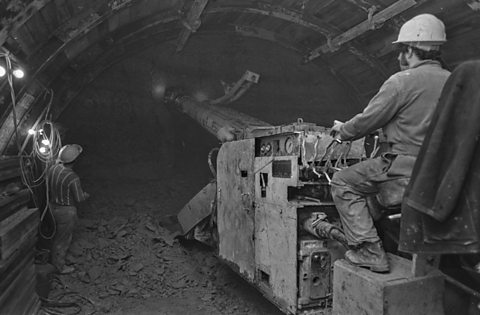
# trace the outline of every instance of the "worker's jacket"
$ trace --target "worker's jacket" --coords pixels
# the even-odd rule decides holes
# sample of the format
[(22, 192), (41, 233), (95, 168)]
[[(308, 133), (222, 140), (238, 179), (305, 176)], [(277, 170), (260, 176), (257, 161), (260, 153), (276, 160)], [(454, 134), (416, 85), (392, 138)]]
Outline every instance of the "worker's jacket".
[(85, 200), (85, 194), (81, 186), (80, 180), (77, 174), (70, 168), (61, 163), (57, 163), (49, 168), (48, 173), (48, 179), (50, 202), (56, 205), (63, 206), (75, 206), (77, 203)]
[(371, 100), (366, 108), (362, 112), (343, 124), (340, 130), (341, 140), (348, 140), (361, 138), (378, 129), (382, 128), (390, 147), (390, 152), (402, 155), (411, 155), (416, 156), (423, 141), (441, 92), (450, 72), (442, 68), (439, 62), (425, 59), (410, 69), (399, 72), (391, 76), (382, 86), (379, 91)]
[(480, 60), (462, 63), (455, 69), (445, 85), (438, 105), (416, 163), (411, 181), (406, 193), (402, 207), (402, 225), (400, 237), (399, 249), (408, 252), (445, 253), (480, 253), (480, 102)]

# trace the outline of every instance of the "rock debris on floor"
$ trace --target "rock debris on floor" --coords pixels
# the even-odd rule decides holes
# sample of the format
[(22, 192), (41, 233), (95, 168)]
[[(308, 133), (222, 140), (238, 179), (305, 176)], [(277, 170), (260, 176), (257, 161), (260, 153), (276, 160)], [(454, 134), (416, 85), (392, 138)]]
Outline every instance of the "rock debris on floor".
[[(69, 258), (77, 270), (73, 274), (56, 276), (50, 298), (54, 300), (59, 296), (66, 301), (74, 299), (82, 305), (81, 314), (282, 314), (254, 288), (216, 258), (213, 251), (198, 244), (180, 244), (159, 222), (167, 216), (176, 215), (188, 201), (200, 191), (213, 177), (206, 159), (211, 149), (219, 146), (219, 141), (187, 116), (165, 105), (160, 97), (152, 97), (152, 71), (163, 71), (163, 65), (156, 66), (158, 51), (153, 49), (147, 55), (132, 57), (112, 65), (83, 90), (56, 122), (65, 127), (63, 143), (78, 143), (85, 149), (74, 167), (82, 182), (82, 187), (92, 196), (78, 207), (79, 221)], [(70, 292), (80, 295), (60, 296)]]
[[(267, 311), (277, 313), (274, 307), (264, 300), (259, 308), (256, 304), (261, 298), (254, 288), (245, 283), (214, 256), (212, 252), (198, 244), (188, 244), (184, 246), (152, 216), (135, 214), (127, 218), (121, 217), (97, 221), (81, 218), (67, 260), (77, 268), (72, 274), (56, 276), (50, 296), (54, 300), (66, 292), (76, 292), (81, 298), (76, 300), (81, 306), (83, 314), (105, 313), (120, 314), (263, 314)], [(244, 294), (257, 295), (255, 300), (242, 300)], [(138, 309), (136, 304), (142, 307), (157, 305), (158, 309)], [(69, 300), (67, 295), (63, 300)], [(248, 292), (235, 292), (239, 290)]]

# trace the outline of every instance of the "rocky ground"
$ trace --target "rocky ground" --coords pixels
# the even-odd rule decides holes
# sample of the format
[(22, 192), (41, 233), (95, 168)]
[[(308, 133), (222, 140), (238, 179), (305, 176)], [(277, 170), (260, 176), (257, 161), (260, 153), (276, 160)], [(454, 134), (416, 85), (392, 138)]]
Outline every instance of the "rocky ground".
[[(56, 301), (77, 301), (81, 306), (80, 314), (282, 314), (256, 290), (218, 260), (212, 251), (197, 244), (180, 244), (165, 227), (165, 218), (177, 214), (187, 202), (213, 178), (206, 159), (210, 150), (219, 146), (218, 140), (188, 117), (165, 105), (161, 95), (152, 95), (152, 73), (163, 70), (163, 64), (155, 67), (159, 51), (153, 49), (150, 56), (133, 57), (111, 67), (87, 87), (60, 117), (57, 122), (62, 129), (63, 143), (78, 143), (85, 148), (75, 167), (85, 189), (92, 197), (79, 207), (79, 222), (69, 259), (76, 268), (75, 273), (55, 277), (49, 298)], [(197, 80), (206, 81), (197, 77), (197, 64), (191, 67), (195, 73), (174, 79), (171, 84), (185, 81), (185, 86), (190, 86)], [(73, 308), (50, 309), (62, 314), (72, 314), (78, 310)]]
[[(53, 308), (46, 308), (50, 313), (73, 314), (77, 312), (81, 314), (281, 314), (275, 307), (263, 298), (261, 294), (232, 271), (216, 257), (211, 249), (198, 243), (179, 241), (171, 231), (164, 226), (166, 221), (165, 212), (154, 208), (153, 200), (144, 199), (148, 194), (158, 190), (162, 184), (137, 185), (126, 190), (127, 186), (111, 181), (102, 195), (97, 195), (81, 207), (79, 224), (67, 259), (76, 269), (74, 273), (54, 277), (49, 298), (54, 301), (68, 303), (73, 302), (77, 304), (71, 307)], [(179, 189), (168, 192), (167, 186), (162, 188), (165, 192), (163, 205), (168, 207), (180, 202), (179, 197), (189, 189)], [(188, 186), (187, 182), (176, 182), (175, 187)], [(87, 181), (87, 186), (92, 189), (96, 185)]]

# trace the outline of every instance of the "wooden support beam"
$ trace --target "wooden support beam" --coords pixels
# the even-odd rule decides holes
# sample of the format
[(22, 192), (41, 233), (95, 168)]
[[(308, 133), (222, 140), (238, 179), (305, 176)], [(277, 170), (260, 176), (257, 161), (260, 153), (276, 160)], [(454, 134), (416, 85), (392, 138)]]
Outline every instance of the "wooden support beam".
[(27, 205), (30, 200), (30, 192), (28, 189), (24, 189), (11, 196), (6, 196), (0, 199), (0, 222), (13, 214), (21, 208)]
[(360, 36), (366, 32), (380, 27), (388, 20), (394, 17), (417, 4), (417, 0), (399, 0), (393, 4), (378, 13), (373, 15), (371, 19), (367, 19), (359, 24), (330, 40), (325, 44), (309, 52), (305, 57), (306, 60), (310, 61), (318, 57), (322, 54), (339, 50), (340, 46)]
[[(345, 0), (355, 5), (361, 9), (368, 13), (368, 18), (370, 21), (373, 16), (373, 14), (384, 9), (385, 5), (379, 1), (377, 0)], [(405, 21), (403, 18), (396, 16), (398, 17), (392, 17), (390, 20), (390, 25), (394, 29), (399, 30)]]
[(21, 246), (32, 234), (36, 236), (36, 232), (39, 222), (38, 209), (29, 209), (25, 208), (20, 210), (9, 217), (0, 222), (0, 260), (5, 260)]
[(187, 15), (185, 20), (182, 20), (184, 27), (179, 36), (177, 43), (176, 52), (178, 52), (183, 49), (191, 34), (197, 31), (201, 24), (200, 17), (205, 8), (208, 3), (208, 0), (195, 0), (192, 5)]
[(50, 0), (33, 0), (28, 5), (11, 23), (11, 24), (5, 27), (0, 30), (0, 46), (3, 46), (8, 37), (10, 33), (14, 31), (20, 27), (47, 4)]
[[(208, 9), (205, 14), (233, 12), (255, 14), (269, 16), (296, 24), (304, 27), (319, 33), (327, 38), (331, 38), (335, 34), (340, 33), (340, 30), (334, 26), (316, 19), (310, 22), (305, 20), (302, 15), (293, 11), (275, 6), (264, 4), (257, 8), (220, 7)], [(279, 42), (277, 35), (273, 31), (247, 26), (236, 25), (236, 32), (237, 32), (245, 36), (256, 37), (266, 40)], [(351, 45), (349, 51), (376, 71), (385, 77), (387, 72), (383, 66), (371, 56), (354, 45)], [(296, 50), (293, 46), (282, 41), (281, 45), (288, 48)]]
[[(35, 99), (35, 93), (31, 93), (25, 92), (12, 109), (11, 103), (8, 109), (10, 112), (8, 116), (7, 116), (0, 129), (1, 130), (0, 137), (0, 147), (3, 151), (10, 141), (12, 136), (15, 131), (15, 125), (20, 123), (22, 117), (26, 114), (30, 107), (33, 103)], [(14, 120), (14, 115), (13, 110), (15, 110), (16, 122)]]

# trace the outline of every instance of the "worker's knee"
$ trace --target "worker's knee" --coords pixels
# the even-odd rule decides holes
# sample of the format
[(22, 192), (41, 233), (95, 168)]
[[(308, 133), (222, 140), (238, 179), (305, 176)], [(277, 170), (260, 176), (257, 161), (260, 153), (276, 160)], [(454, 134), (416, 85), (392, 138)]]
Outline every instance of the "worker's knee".
[(331, 185), (331, 192), (333, 200), (338, 208), (348, 208), (353, 199), (354, 201), (363, 195), (341, 179), (338, 179), (335, 181), (332, 180)]
[(392, 180), (386, 181), (379, 184), (379, 192), (377, 195), (377, 199), (380, 205), (386, 208), (399, 207), (403, 199), (404, 194), (409, 182), (410, 178), (404, 177), (406, 178), (399, 178)]
[(349, 177), (345, 175), (347, 169), (345, 169), (334, 173), (332, 177), (331, 183), (332, 189), (335, 185), (335, 187), (340, 187), (348, 185), (347, 184), (347, 180), (345, 179)]
[(343, 180), (342, 178), (337, 176), (338, 173), (335, 173), (330, 184), (331, 186), (331, 193), (334, 200), (343, 195), (346, 190), (348, 189), (347, 185)]

